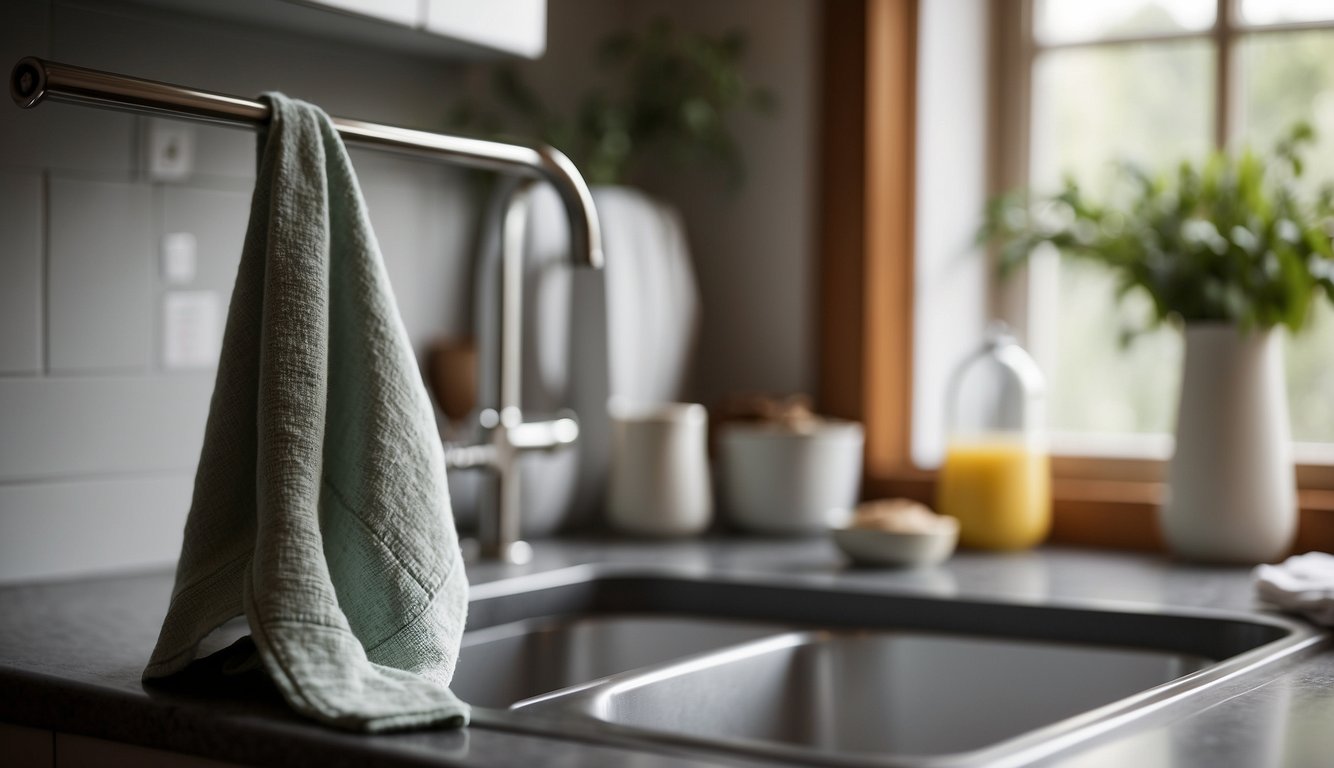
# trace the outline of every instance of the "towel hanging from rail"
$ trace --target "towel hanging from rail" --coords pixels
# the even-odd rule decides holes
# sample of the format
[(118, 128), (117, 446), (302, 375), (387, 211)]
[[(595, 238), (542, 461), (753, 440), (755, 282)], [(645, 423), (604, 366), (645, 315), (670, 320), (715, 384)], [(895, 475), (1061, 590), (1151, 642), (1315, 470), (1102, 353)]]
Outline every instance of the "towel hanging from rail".
[[(328, 725), (362, 733), (466, 722), (469, 710), (449, 690), (466, 616), (467, 584), (446, 484), (444, 461), (432, 413), (348, 156), (322, 109), (278, 94), (268, 94), (274, 116), (259, 138), (260, 159), (247, 233), (237, 273), (170, 606), (143, 679), (158, 680), (178, 673), (193, 661), (202, 638), (242, 612), (248, 618), (252, 651), (293, 710)], [(231, 647), (228, 660), (245, 659), (240, 646)]]

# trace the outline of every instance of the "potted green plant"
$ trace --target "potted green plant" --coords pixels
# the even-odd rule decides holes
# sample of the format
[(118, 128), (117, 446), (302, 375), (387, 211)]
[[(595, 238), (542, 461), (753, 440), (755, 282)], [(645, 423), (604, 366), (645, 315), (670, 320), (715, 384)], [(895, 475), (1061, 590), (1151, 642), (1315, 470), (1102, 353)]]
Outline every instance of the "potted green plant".
[(1322, 297), (1334, 301), (1334, 186), (1310, 193), (1303, 184), (1303, 153), (1315, 137), (1310, 126), (1299, 122), (1265, 156), (1246, 149), (1234, 154), (1215, 152), (1199, 164), (1184, 162), (1172, 171), (1152, 173), (1128, 163), (1121, 164), (1115, 188), (1099, 200), (1068, 179), (1055, 195), (1034, 198), (1021, 190), (993, 199), (986, 210), (980, 239), (997, 245), (1003, 274), (1026, 261), (1035, 248), (1047, 243), (1066, 257), (1101, 263), (1115, 274), (1121, 294), (1140, 291), (1152, 301), (1151, 325), (1166, 324), (1183, 329), (1186, 350), (1175, 436), (1176, 446), (1168, 473), (1169, 495), (1161, 514), (1161, 527), (1171, 550), (1184, 557), (1208, 561), (1258, 562), (1275, 560), (1289, 550), (1296, 530), (1295, 484), (1283, 374), (1280, 328), (1299, 333)]

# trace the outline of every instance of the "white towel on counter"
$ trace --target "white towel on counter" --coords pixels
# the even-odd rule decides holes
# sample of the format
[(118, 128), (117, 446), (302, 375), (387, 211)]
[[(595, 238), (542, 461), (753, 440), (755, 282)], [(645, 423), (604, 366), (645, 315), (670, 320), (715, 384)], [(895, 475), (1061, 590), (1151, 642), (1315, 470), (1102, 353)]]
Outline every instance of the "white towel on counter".
[(1299, 613), (1316, 623), (1334, 627), (1334, 555), (1321, 552), (1311, 552), (1306, 554), (1294, 556), (1277, 565), (1260, 565), (1254, 571), (1257, 592), (1262, 599), (1287, 611)]

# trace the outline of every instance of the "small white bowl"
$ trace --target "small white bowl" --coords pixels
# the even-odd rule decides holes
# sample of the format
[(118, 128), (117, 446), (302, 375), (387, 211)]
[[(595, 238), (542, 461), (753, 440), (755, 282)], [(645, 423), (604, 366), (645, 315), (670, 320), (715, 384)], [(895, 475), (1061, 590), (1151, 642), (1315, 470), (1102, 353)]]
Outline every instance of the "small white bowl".
[(897, 532), (866, 528), (845, 527), (829, 529), (834, 541), (856, 564), (914, 567), (938, 564), (949, 558), (956, 548), (958, 536), (958, 525), (954, 518), (942, 517), (937, 529), (927, 532)]
[(769, 423), (726, 423), (719, 427), (720, 491), (729, 519), (743, 530), (772, 535), (817, 535), (848, 515), (857, 502), (862, 472), (863, 426), (855, 422), (825, 418), (809, 428), (797, 430)]

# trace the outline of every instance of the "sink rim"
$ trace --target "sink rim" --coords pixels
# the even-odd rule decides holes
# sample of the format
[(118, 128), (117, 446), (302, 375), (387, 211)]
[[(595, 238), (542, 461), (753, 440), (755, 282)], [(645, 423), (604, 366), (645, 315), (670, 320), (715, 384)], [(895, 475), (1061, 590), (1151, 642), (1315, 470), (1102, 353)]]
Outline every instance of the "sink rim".
[[(599, 719), (589, 705), (624, 688), (648, 684), (650, 678), (673, 677), (683, 671), (802, 642), (802, 638), (824, 631), (821, 627), (795, 628), (789, 631), (642, 667), (525, 699), (504, 710), (474, 707), (474, 724), (642, 749), (662, 749), (696, 755), (721, 753), (800, 764), (852, 766), (923, 766), (929, 768), (984, 765), (1001, 767), (1025, 765), (1088, 742), (1176, 705), (1186, 706), (1199, 695), (1331, 644), (1329, 636), (1306, 622), (1274, 613), (1098, 600), (1052, 600), (1042, 601), (941, 597), (894, 589), (892, 585), (834, 582), (788, 574), (739, 572), (694, 567), (644, 566), (629, 564), (583, 564), (544, 573), (522, 575), (476, 586), (472, 600), (489, 600), (531, 593), (538, 590), (622, 578), (637, 578), (788, 589), (811, 593), (834, 593), (936, 603), (1091, 612), (1100, 614), (1228, 621), (1279, 629), (1283, 635), (1198, 670), (1115, 701), (977, 749), (939, 755), (882, 754), (826, 752), (783, 743), (742, 738), (722, 739), (642, 728)], [(767, 621), (794, 624), (791, 618), (770, 616)], [(1043, 639), (1035, 632), (1013, 636)]]

